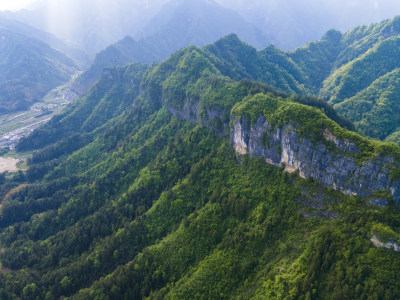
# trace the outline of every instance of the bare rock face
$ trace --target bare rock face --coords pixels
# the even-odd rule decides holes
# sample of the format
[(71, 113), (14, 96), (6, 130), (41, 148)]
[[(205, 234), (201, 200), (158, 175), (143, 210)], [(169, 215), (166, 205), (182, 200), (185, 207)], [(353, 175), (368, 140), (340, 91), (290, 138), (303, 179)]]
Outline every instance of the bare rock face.
[(390, 191), (397, 203), (400, 201), (400, 181), (390, 178), (389, 173), (394, 164), (394, 158), (378, 155), (372, 159), (365, 161), (361, 164), (357, 164), (355, 158), (350, 155), (361, 151), (355, 144), (347, 140), (341, 140), (331, 134), (328, 129), (323, 129), (323, 135), (327, 141), (333, 142), (338, 151), (328, 151), (325, 144), (314, 144), (307, 139), (298, 135), (294, 126), (289, 124), (278, 128), (272, 128), (264, 116), (260, 116), (257, 121), (248, 128), (244, 119), (240, 120), (236, 119), (231, 130), (230, 137), (237, 154), (248, 154), (252, 157), (263, 157), (267, 163), (277, 166), (284, 166), (286, 171), (291, 172), (298, 171), (301, 178), (312, 178), (326, 187), (331, 187), (348, 195), (354, 195), (364, 197), (372, 196), (372, 191)]
[[(186, 99), (182, 108), (181, 109), (177, 109), (169, 105), (163, 104), (169, 112), (181, 119), (191, 122), (199, 123), (214, 131), (220, 135), (224, 135), (228, 128), (228, 124), (224, 124), (221, 120), (224, 113), (222, 109), (215, 108), (213, 109), (207, 108), (201, 116), (201, 110), (199, 107), (198, 101), (189, 99)], [(215, 126), (219, 123), (219, 127)]]
[(400, 250), (400, 246), (395, 242), (389, 239), (390, 240), (386, 243), (384, 243), (380, 241), (378, 236), (374, 235), (373, 236), (370, 240), (376, 248), (377, 247), (382, 247), (388, 249), (392, 249), (396, 252), (399, 252)]

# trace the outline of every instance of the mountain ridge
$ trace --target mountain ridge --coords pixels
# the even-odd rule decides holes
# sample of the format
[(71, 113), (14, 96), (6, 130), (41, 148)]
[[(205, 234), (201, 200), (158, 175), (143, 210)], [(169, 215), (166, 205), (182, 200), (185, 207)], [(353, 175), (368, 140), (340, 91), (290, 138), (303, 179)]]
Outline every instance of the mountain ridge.
[[(54, 134), (53, 144), (41, 149), (42, 141), (32, 159), (26, 184), (15, 190), (5, 190), (8, 200), (3, 203), (1, 226), (5, 228), (0, 237), (5, 250), (1, 257), (3, 266), (15, 270), (0, 279), (13, 288), (18, 277), (23, 288), (15, 288), (16, 295), (57, 297), (68, 296), (74, 299), (119, 298), (200, 298), (205, 295), (211, 298), (238, 296), (279, 299), (289, 294), (299, 297), (308, 294), (326, 298), (366, 296), (373, 290), (378, 297), (387, 293), (396, 298), (398, 291), (390, 279), (397, 279), (398, 256), (394, 251), (375, 246), (370, 240), (372, 235), (382, 242), (389, 238), (398, 243), (398, 211), (389, 182), (398, 187), (398, 170), (389, 168), (399, 164), (399, 145), (377, 143), (341, 128), (321, 110), (327, 103), (316, 98), (290, 95), (261, 83), (248, 80), (236, 81), (226, 76), (220, 59), (202, 48), (188, 47), (175, 53), (161, 64), (148, 67), (135, 65), (105, 70), (101, 81), (83, 98), (22, 142), (27, 145), (34, 136), (50, 137), (48, 130), (59, 128), (65, 135)], [(315, 163), (327, 159), (315, 172), (351, 161), (351, 168), (374, 170), (382, 157), (389, 157), (389, 166), (382, 164), (383, 176), (366, 176), (360, 197), (346, 195), (346, 189), (359, 185), (362, 179), (346, 177), (355, 170), (346, 170), (336, 179), (328, 173), (323, 175), (331, 189), (319, 184), (321, 177), (308, 176), (300, 161), (303, 155), (309, 156), (314, 151)], [(124, 110), (108, 119), (97, 120), (99, 116), (113, 112), (126, 94)], [(65, 148), (72, 138), (82, 141), (78, 149)], [(333, 118), (345, 123), (332, 109)], [(347, 250), (352, 259), (339, 254)], [(377, 279), (384, 290), (377, 289)], [(337, 274), (344, 269), (346, 277)], [(366, 277), (358, 276), (367, 269)]]
[[(110, 67), (131, 62), (144, 63), (155, 62), (159, 62), (168, 57), (174, 52), (182, 48), (190, 45), (203, 46), (213, 42), (222, 37), (233, 32), (237, 34), (246, 41), (259, 47), (265, 47), (270, 43), (270, 39), (253, 25), (249, 23), (239, 16), (239, 14), (227, 8), (223, 8), (214, 1), (197, 0), (195, 1), (177, 1), (169, 3), (162, 7), (161, 11), (152, 19), (144, 30), (145, 34), (134, 39), (138, 42), (134, 45), (128, 44), (121, 40), (96, 55), (103, 58), (101, 62), (96, 58), (92, 67), (79, 78), (76, 81), (77, 90), (84, 94), (94, 83), (100, 77), (102, 67)], [(107, 53), (116, 48), (120, 49), (115, 53)], [(115, 60), (117, 56), (125, 58), (122, 60)], [(132, 53), (127, 56), (126, 53)]]

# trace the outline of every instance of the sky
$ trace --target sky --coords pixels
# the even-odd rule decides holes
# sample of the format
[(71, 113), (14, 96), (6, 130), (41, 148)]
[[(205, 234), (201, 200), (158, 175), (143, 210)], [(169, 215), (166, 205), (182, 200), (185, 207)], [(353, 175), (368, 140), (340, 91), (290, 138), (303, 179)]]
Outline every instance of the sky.
[(36, 1), (37, 0), (0, 0), (0, 10), (9, 10), (13, 11), (21, 9), (26, 7), (32, 3)]

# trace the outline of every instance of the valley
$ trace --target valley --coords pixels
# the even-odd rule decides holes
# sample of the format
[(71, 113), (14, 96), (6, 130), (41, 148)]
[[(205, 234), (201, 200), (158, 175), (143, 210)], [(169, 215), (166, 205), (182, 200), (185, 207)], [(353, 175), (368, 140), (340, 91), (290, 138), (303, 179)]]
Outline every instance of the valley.
[(14, 150), (16, 145), (21, 138), (28, 135), (32, 131), (48, 121), (56, 114), (72, 101), (76, 99), (78, 95), (66, 86), (57, 88), (44, 97), (43, 102), (38, 102), (32, 105), (29, 110), (16, 112), (11, 114), (0, 115), (0, 147), (7, 147), (11, 150)]
[(32, 156), (31, 152), (20, 153), (16, 152), (15, 148), (21, 138), (26, 137), (36, 129), (50, 120), (54, 116), (60, 112), (69, 104), (79, 96), (70, 88), (69, 83), (56, 88), (48, 93), (41, 102), (37, 102), (30, 107), (29, 110), (12, 113), (8, 114), (0, 115), (0, 174), (6, 172), (16, 172), (19, 170), (27, 170), (26, 160)]

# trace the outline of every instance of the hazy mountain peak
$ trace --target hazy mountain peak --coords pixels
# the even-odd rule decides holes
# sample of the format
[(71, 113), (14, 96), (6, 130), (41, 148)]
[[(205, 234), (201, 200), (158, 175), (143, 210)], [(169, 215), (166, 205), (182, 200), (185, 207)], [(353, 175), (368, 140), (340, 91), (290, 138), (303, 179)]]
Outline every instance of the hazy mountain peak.
[(223, 37), (215, 42), (216, 45), (221, 44), (227, 43), (228, 44), (244, 44), (237, 35), (238, 34), (232, 33), (229, 34)]
[(175, 48), (174, 50), (193, 44), (197, 46), (201, 46), (213, 42), (221, 37), (231, 33), (237, 34), (241, 39), (257, 48), (262, 48), (271, 43), (271, 39), (255, 26), (242, 18), (236, 11), (223, 7), (214, 1), (210, 0), (200, 0), (188, 1), (178, 0), (167, 3), (153, 19), (149, 23), (142, 32), (141, 37), (146, 36), (146, 40), (164, 39), (166, 35), (172, 36), (170, 40), (164, 42)]
[(339, 31), (334, 29), (330, 29), (332, 30), (327, 31), (322, 38), (322, 40), (328, 40), (334, 42), (340, 42), (341, 38), (342, 40), (343, 34)]

